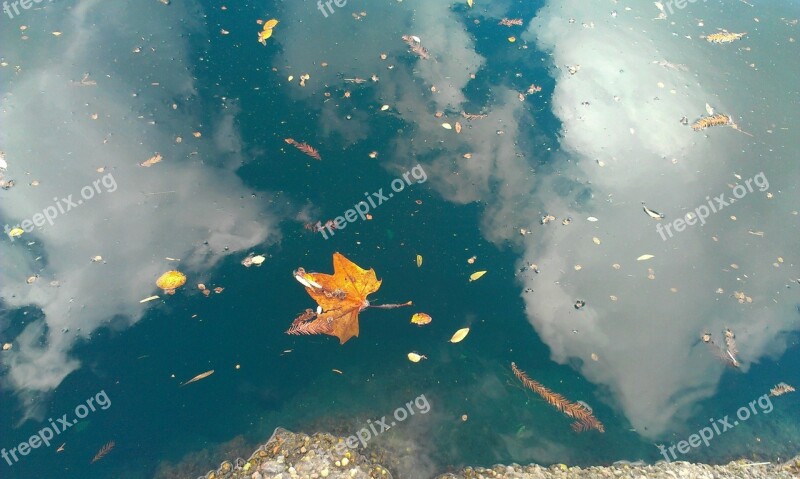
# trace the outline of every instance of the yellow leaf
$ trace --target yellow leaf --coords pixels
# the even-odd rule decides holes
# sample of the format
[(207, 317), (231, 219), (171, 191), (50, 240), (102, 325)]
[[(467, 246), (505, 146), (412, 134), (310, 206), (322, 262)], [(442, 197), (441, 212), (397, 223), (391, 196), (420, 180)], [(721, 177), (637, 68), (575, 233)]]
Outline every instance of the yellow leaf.
[(280, 22), (276, 19), (270, 19), (264, 23), (263, 28), (264, 30), (271, 29), (272, 29)]
[(413, 352), (409, 352), (407, 356), (409, 360), (416, 363), (423, 359), (427, 359), (427, 357)]
[(637, 258), (637, 261), (645, 261), (650, 259), (654, 257), (654, 255), (649, 254), (645, 254), (640, 256)]
[(470, 276), (469, 280), (470, 282), (475, 281), (482, 277), (488, 271), (477, 271), (479, 272), (472, 273)]
[(468, 334), (470, 330), (470, 328), (463, 328), (459, 330), (455, 332), (455, 333), (450, 340), (451, 343), (457, 343), (463, 340)]
[(508, 40), (511, 44), (512, 43), (516, 42), (516, 37), (512, 36), (510, 36), (509, 38), (508, 36)]
[(467, 0), (467, 3), (470, 8), (474, 7), (473, 6), (473, 0)]
[(429, 324), (432, 320), (431, 316), (425, 313), (414, 313), (411, 319), (411, 323), (419, 325), (424, 325)]
[(423, 258), (421, 255), (417, 254), (416, 257), (416, 263), (418, 267), (421, 267), (423, 262)]
[(24, 232), (23, 228), (15, 227), (8, 232), (9, 237), (13, 238), (21, 236)]

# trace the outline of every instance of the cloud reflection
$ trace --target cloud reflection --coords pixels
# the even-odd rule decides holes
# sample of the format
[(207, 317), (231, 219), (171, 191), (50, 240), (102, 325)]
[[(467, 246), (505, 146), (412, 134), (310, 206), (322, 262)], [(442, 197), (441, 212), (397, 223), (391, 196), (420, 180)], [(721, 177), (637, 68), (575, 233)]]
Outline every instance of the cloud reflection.
[[(150, 305), (137, 302), (154, 292), (154, 281), (162, 271), (177, 267), (190, 273), (215, 266), (224, 256), (277, 238), (276, 219), (249, 200), (249, 191), (233, 171), (242, 164), (241, 141), (234, 125), (235, 105), (208, 112), (195, 93), (187, 34), (202, 35), (202, 25), (194, 21), (197, 5), (179, 2), (166, 6), (158, 2), (125, 6), (99, 1), (82, 1), (72, 8), (60, 3), (47, 4), (45, 11), (26, 11), (27, 40), (20, 40), (18, 31), (3, 28), (2, 44), (15, 46), (6, 61), (21, 68), (15, 73), (3, 68), (5, 89), (0, 106), (0, 141), (9, 165), (8, 177), (17, 180), (17, 187), (3, 194), (0, 217), (12, 225), (71, 193), (78, 199), (80, 189), (105, 174), (113, 174), (119, 188), (99, 195), (13, 242), (0, 240), (0, 293), (7, 308), (36, 307), (44, 314), (24, 324), (0, 324), (3, 331), (20, 331), (13, 350), (2, 358), (8, 369), (4, 385), (17, 391), (27, 408), (24, 419), (38, 415), (36, 397), (57, 387), (65, 377), (81, 365), (69, 352), (79, 338), (87, 339), (114, 316), (123, 316), (133, 325)], [(138, 165), (158, 152), (164, 161), (146, 169)], [(36, 282), (26, 285), (26, 277), (40, 275)], [(41, 183), (36, 188), (28, 185), (34, 178)], [(181, 259), (180, 263), (166, 261), (166, 257)], [(103, 262), (89, 261), (99, 254)], [(49, 34), (60, 29), (61, 37)]]

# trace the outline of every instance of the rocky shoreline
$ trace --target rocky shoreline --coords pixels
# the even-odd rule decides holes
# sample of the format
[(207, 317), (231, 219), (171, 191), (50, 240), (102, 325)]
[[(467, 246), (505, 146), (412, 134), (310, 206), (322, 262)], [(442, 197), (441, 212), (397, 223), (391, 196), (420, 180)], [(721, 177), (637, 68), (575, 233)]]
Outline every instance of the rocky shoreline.
[[(228, 461), (197, 479), (316, 479), (321, 478), (342, 479), (393, 478), (389, 470), (365, 457), (356, 448), (349, 448), (341, 438), (324, 433), (318, 433), (311, 436), (278, 428), (267, 442), (256, 450), (248, 460), (239, 459), (234, 463)], [(788, 479), (800, 477), (800, 454), (783, 464), (753, 463), (743, 460), (735, 461), (725, 465), (714, 465), (696, 464), (679, 461), (668, 463), (663, 461), (653, 465), (624, 463), (617, 463), (611, 466), (571, 467), (561, 464), (545, 467), (534, 465), (497, 465), (490, 468), (467, 467), (457, 471), (439, 475), (434, 479), (480, 479), (484, 478), (515, 479), (586, 478), (675, 479)]]

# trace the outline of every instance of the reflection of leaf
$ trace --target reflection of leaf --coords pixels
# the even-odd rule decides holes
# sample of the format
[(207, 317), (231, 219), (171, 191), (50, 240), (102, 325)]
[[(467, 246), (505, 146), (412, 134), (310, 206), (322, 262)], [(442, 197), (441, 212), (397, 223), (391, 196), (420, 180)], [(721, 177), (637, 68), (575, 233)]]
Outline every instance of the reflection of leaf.
[(387, 309), (411, 305), (411, 302), (395, 305), (370, 306), (367, 296), (377, 291), (382, 286), (373, 269), (364, 270), (339, 253), (333, 253), (334, 274), (308, 273), (301, 269), (294, 272), (294, 276), (304, 285), (307, 292), (319, 305), (318, 313), (309, 309), (296, 318), (287, 334), (326, 334), (338, 337), (342, 345), (352, 337), (359, 335), (358, 313), (369, 307), (374, 307)]

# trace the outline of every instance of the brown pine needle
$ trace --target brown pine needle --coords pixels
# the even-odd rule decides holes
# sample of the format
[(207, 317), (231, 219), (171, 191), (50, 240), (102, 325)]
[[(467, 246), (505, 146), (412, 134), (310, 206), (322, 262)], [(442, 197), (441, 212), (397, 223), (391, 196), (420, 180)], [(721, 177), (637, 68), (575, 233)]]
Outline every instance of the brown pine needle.
[(584, 406), (578, 403), (573, 403), (568, 400), (559, 394), (551, 391), (541, 384), (527, 376), (525, 372), (517, 368), (515, 363), (512, 362), (511, 366), (514, 373), (524, 386), (530, 389), (536, 393), (552, 406), (567, 416), (577, 421), (570, 426), (577, 432), (581, 432), (591, 429), (596, 429), (602, 433), (605, 430), (603, 424)]
[(94, 457), (92, 461), (91, 462), (92, 464), (100, 460), (106, 455), (113, 449), (115, 445), (115, 441), (110, 441), (110, 442), (103, 446)]

